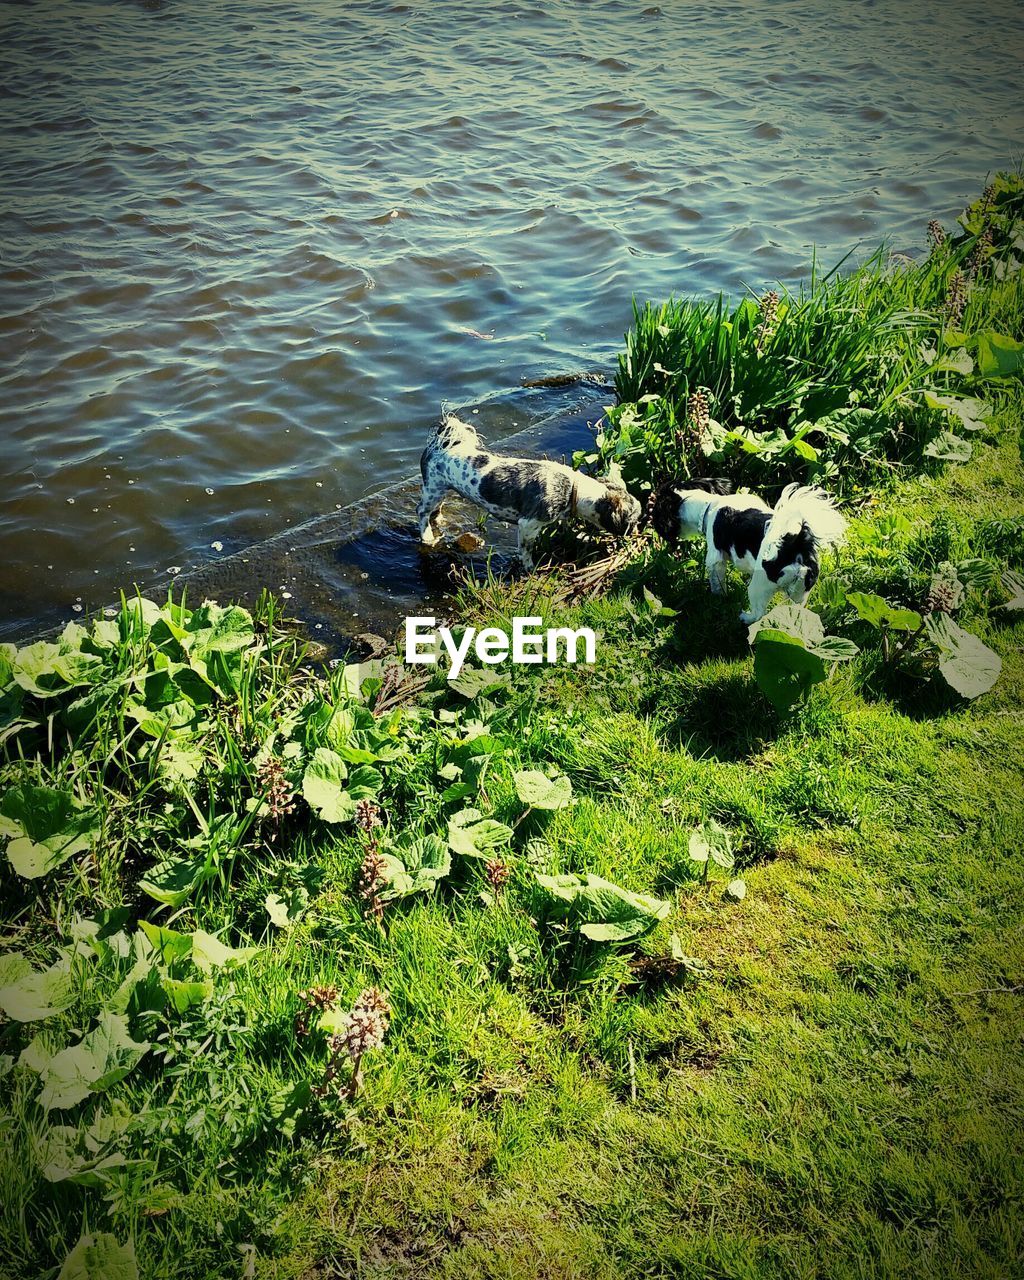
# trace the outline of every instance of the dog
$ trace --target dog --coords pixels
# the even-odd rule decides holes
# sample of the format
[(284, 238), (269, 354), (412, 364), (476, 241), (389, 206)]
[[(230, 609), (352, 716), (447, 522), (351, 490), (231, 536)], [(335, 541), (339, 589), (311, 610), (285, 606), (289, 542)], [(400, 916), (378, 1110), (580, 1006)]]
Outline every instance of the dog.
[(595, 479), (562, 464), (544, 460), (507, 457), (488, 451), (473, 426), (446, 412), (421, 457), (422, 495), (418, 506), (419, 534), (423, 545), (433, 546), (439, 538), (438, 518), (444, 498), (453, 490), (500, 520), (517, 524), (519, 554), (525, 569), (534, 568), (532, 548), (542, 528), (552, 523), (567, 522), (576, 517), (595, 528), (620, 537), (629, 534), (638, 524), (642, 507), (617, 478)]
[(723, 593), (728, 559), (748, 576), (748, 609), (740, 614), (740, 620), (748, 625), (763, 617), (774, 595), (782, 590), (794, 604), (804, 605), (820, 573), (818, 550), (838, 544), (845, 534), (846, 522), (830, 496), (818, 487), (790, 484), (784, 489), (773, 510), (756, 494), (733, 494), (727, 480), (713, 479), (668, 481), (657, 490), (652, 508), (652, 525), (669, 544), (688, 537), (703, 537), (706, 542), (706, 568), (712, 593)]

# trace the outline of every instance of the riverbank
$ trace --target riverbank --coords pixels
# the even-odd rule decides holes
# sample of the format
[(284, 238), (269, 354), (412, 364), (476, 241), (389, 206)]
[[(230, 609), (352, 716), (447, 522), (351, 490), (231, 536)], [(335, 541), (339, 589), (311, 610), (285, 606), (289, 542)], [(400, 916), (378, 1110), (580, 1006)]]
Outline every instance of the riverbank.
[[(777, 385), (763, 397), (775, 417), (748, 436), (733, 419), (742, 348), (723, 377), (623, 396), (600, 448), (642, 489), (641, 457), (675, 468), (703, 456), (767, 487), (818, 466), (847, 500), (852, 532), (809, 601), (833, 647), (780, 616), (774, 644), (806, 653), (791, 706), (738, 622), (742, 584), (713, 600), (693, 559), (649, 541), (593, 594), (566, 573), (466, 586), (458, 611), (465, 622), (507, 627), (515, 614), (596, 630), (595, 667), (501, 668), (414, 680), (397, 666), (312, 670), (269, 596), (254, 610), (125, 602), (121, 614), (3, 659), (6, 950), (0, 982), (7, 1141), (0, 1165), (4, 1259), (12, 1277), (56, 1273), (84, 1232), (109, 1259), (63, 1275), (222, 1276), (995, 1276), (1014, 1273), (1024, 1252), (1021, 1200), (1022, 761), (1024, 506), (1020, 378), (983, 369), (987, 351), (1009, 362), (1024, 338), (1019, 272), (978, 263), (955, 329), (947, 311), (951, 280), (978, 246), (968, 238), (892, 288), (932, 289), (926, 319), (879, 326), (844, 373), (873, 417), (780, 416)], [(788, 342), (804, 322), (777, 316), (770, 330), (757, 306), (743, 321), (752, 345)], [(889, 298), (872, 272), (845, 288), (842, 326), (857, 298)], [(668, 342), (685, 316), (676, 312), (648, 330)], [(837, 380), (805, 377), (802, 402)], [(694, 414), (693, 389), (707, 388), (707, 416)]]

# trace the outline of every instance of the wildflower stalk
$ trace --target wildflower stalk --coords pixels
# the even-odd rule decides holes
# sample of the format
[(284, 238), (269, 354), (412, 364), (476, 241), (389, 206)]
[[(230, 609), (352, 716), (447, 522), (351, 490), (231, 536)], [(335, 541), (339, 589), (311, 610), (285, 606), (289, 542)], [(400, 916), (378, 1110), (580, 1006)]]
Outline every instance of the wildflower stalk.
[(342, 1072), (346, 1063), (351, 1063), (351, 1072), (347, 1088), (338, 1090), (339, 1094), (346, 1093), (349, 1099), (354, 1099), (363, 1083), (362, 1059), (366, 1053), (382, 1046), (390, 1023), (391, 1010), (385, 995), (376, 986), (363, 990), (350, 1012), (341, 1019), (344, 1029), (328, 1038), (328, 1046), (330, 1053), (323, 1080), (318, 1091), (324, 1095)]
[(364, 798), (358, 802), (355, 817), (355, 824), (366, 836), (366, 847), (357, 885), (357, 893), (366, 905), (366, 909), (380, 925), (384, 912), (384, 903), (380, 895), (386, 881), (386, 863), (379, 849), (379, 843), (375, 833), (383, 824), (382, 812), (379, 806)]
[(758, 356), (763, 353), (777, 326), (778, 321), (779, 293), (775, 290), (769, 290), (758, 302), (760, 318), (755, 339), (755, 349)]
[(967, 278), (959, 268), (951, 273), (947, 286), (945, 309), (947, 319), (950, 324), (957, 325), (961, 322), (967, 302), (968, 290)]
[(295, 810), (295, 793), (288, 782), (282, 762), (276, 757), (270, 756), (258, 766), (256, 777), (257, 788), (267, 808), (266, 818), (274, 824), (270, 839), (275, 841), (280, 832), (284, 819)]

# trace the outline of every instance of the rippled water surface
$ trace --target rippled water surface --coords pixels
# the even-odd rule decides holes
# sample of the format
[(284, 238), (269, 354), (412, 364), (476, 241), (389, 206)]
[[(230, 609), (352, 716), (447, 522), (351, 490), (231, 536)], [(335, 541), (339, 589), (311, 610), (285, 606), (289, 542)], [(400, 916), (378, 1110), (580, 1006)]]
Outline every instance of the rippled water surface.
[(492, 437), (538, 415), (537, 400), (509, 394), (524, 377), (610, 365), (629, 318), (630, 297), (762, 286), (804, 274), (813, 244), (827, 263), (858, 244), (919, 245), (929, 216), (951, 219), (991, 171), (1019, 151), (1024, 8), (998, 0), (981, 10), (896, 0), (835, 5), (799, 0), (687, 3), (410, 3), (77, 3), (0, 4), (0, 305), (3, 519), (0, 548), (0, 624), (11, 631), (109, 601), (118, 588), (252, 544), (409, 474), (441, 400), (483, 405)]

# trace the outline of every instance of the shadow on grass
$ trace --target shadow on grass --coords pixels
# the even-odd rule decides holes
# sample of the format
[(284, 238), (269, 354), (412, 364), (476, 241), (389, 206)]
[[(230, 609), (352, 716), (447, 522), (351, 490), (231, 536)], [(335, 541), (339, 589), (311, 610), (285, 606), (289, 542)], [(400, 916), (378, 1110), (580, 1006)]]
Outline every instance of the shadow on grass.
[(779, 718), (757, 689), (749, 670), (718, 666), (714, 670), (695, 673), (695, 678), (678, 678), (653, 692), (645, 709), (659, 717), (665, 742), (676, 747), (684, 747), (696, 758), (708, 757), (724, 762), (733, 762), (748, 758), (776, 739), (782, 728)]
[(863, 694), (872, 701), (887, 701), (896, 711), (914, 721), (938, 720), (961, 711), (968, 704), (936, 672), (929, 677), (916, 664), (903, 667), (886, 665), (879, 654), (862, 667), (860, 684)]

